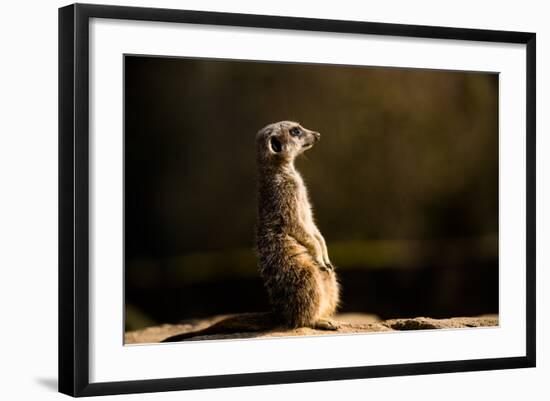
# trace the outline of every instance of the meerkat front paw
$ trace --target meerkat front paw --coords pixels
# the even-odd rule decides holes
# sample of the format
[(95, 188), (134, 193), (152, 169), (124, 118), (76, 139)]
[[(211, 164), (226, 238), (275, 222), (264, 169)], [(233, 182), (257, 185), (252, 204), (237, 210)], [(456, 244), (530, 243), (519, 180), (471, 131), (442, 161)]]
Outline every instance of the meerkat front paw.
[(334, 266), (330, 263), (321, 263), (323, 264), (318, 264), (319, 268), (323, 271), (328, 272), (334, 271)]
[(323, 260), (318, 258), (314, 258), (314, 262), (319, 268), (324, 269), (325, 269), (325, 264)]
[(320, 270), (327, 272), (329, 272), (333, 270), (334, 269), (332, 265), (330, 264), (321, 263), (317, 263), (318, 266)]
[(313, 329), (334, 331), (339, 329), (339, 325), (333, 321), (326, 319), (319, 319), (314, 325)]

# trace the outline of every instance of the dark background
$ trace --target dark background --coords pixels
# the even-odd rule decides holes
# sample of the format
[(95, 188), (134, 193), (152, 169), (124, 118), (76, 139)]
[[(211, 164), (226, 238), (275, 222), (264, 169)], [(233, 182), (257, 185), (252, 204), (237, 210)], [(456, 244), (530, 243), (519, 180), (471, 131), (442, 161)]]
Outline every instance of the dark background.
[(374, 313), (383, 318), (420, 316), (443, 317), (498, 313), (498, 74), (426, 70), (125, 56), (125, 288), (127, 329), (225, 313), (268, 310), (268, 303), (258, 274), (253, 250), (256, 203), (255, 133), (268, 123), (290, 118), (322, 133), (322, 140), (297, 163), (310, 193), (318, 224), (327, 241), (332, 262), (337, 266), (343, 289), (342, 312)]

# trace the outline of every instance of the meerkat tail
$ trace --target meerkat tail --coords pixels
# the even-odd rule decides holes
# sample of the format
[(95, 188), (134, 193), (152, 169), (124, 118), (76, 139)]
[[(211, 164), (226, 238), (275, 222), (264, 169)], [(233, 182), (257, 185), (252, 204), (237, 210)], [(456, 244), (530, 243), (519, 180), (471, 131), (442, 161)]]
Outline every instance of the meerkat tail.
[(204, 329), (192, 332), (183, 333), (171, 336), (161, 341), (162, 342), (177, 342), (194, 338), (199, 336), (223, 334), (231, 334), (245, 332), (256, 332), (260, 331), (271, 330), (277, 327), (276, 320), (271, 312), (262, 312), (258, 313), (247, 313), (231, 316), (220, 321)]

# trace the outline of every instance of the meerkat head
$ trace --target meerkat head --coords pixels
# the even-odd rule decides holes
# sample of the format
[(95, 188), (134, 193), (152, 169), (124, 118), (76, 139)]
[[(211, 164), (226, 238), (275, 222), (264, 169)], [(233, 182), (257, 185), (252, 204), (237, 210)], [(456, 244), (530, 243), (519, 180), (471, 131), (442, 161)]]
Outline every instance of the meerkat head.
[(269, 159), (275, 161), (283, 161), (291, 162), (299, 155), (312, 147), (320, 138), (320, 133), (309, 130), (303, 127), (298, 123), (290, 121), (282, 121), (268, 125), (259, 131), (257, 135), (257, 147), (258, 155), (265, 159)]

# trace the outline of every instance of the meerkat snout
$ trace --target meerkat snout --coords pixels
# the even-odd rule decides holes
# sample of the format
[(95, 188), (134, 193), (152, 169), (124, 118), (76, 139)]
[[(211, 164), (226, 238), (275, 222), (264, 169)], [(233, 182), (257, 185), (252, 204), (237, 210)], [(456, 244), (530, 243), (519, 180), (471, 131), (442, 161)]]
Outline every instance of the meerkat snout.
[(310, 135), (310, 138), (307, 138), (302, 146), (304, 148), (306, 148), (306, 150), (310, 148), (314, 145), (314, 143), (320, 140), (320, 136), (321, 136), (319, 132), (311, 131), (308, 132), (312, 135)]

